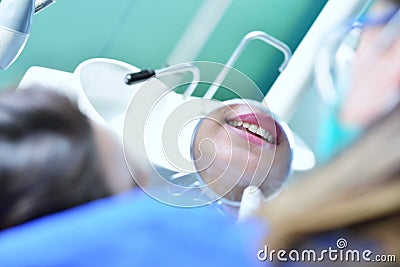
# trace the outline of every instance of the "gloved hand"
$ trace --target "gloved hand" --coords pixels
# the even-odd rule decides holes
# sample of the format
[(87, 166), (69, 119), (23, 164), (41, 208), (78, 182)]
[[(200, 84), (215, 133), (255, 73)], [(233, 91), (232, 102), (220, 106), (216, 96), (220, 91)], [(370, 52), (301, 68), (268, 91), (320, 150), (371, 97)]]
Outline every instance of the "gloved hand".
[(238, 221), (242, 221), (248, 219), (248, 218), (253, 216), (255, 213), (261, 206), (264, 201), (264, 196), (262, 192), (258, 187), (254, 186), (250, 186), (245, 189), (243, 193), (239, 210), (238, 219)]

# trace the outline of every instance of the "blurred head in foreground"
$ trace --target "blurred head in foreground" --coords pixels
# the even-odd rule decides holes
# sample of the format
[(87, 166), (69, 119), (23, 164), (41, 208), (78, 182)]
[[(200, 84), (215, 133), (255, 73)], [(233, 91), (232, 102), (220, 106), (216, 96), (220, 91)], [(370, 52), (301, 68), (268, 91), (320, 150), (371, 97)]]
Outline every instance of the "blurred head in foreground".
[(45, 215), (53, 213), (120, 192), (131, 187), (130, 175), (125, 166), (122, 151), (113, 137), (101, 127), (89, 121), (69, 99), (51, 91), (30, 89), (16, 92), (7, 92), (0, 95), (0, 230), (23, 223)]

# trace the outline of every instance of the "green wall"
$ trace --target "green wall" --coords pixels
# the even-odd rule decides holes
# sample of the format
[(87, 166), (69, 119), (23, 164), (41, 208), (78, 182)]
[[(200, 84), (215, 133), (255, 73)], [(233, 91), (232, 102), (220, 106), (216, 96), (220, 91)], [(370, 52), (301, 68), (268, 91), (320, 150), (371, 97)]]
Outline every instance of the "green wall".
[[(6, 88), (17, 83), (29, 67), (35, 65), (68, 71), (73, 71), (80, 62), (93, 57), (107, 57), (121, 60), (142, 68), (158, 68), (164, 66), (169, 55), (185, 30), (191, 19), (202, 4), (202, 0), (116, 0), (112, 1), (80, 0), (58, 0), (55, 4), (34, 17), (33, 31), (25, 49), (16, 62), (7, 70), (0, 73), (0, 88)], [(293, 52), (327, 0), (232, 0), (231, 4), (197, 59), (225, 63), (244, 35), (253, 30), (265, 31), (288, 44)], [(282, 53), (256, 40), (249, 45), (235, 67), (252, 78), (265, 93), (279, 74), (277, 69), (283, 59)]]

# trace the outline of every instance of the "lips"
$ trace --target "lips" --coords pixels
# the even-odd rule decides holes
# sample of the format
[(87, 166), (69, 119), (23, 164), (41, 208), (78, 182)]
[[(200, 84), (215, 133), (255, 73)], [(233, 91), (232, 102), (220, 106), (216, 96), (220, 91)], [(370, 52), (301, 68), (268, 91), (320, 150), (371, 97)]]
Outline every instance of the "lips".
[(260, 146), (264, 146), (268, 145), (271, 146), (279, 145), (282, 136), (282, 132), (279, 126), (276, 122), (271, 116), (261, 113), (246, 113), (248, 114), (243, 114), (227, 119), (226, 121), (233, 131), (241, 137), (246, 140), (253, 144)]

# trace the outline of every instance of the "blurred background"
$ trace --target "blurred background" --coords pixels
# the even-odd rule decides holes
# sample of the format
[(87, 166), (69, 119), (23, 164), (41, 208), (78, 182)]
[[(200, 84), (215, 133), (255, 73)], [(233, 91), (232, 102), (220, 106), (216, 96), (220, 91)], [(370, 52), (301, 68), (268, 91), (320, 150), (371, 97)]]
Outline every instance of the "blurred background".
[[(201, 60), (225, 63), (241, 40), (248, 32), (256, 30), (264, 31), (286, 43), (294, 51), (328, 0), (275, 0), (271, 1), (259, 0), (239, 0), (231, 1), (193, 0), (189, 1), (177, 0), (164, 1), (150, 0), (120, 0), (103, 2), (92, 0), (58, 0), (54, 5), (34, 16), (33, 29), (27, 44), (21, 55), (9, 69), (0, 73), (0, 91), (16, 85), (30, 66), (39, 66), (72, 72), (84, 60), (96, 57), (103, 57), (117, 59), (141, 68), (158, 68), (186, 61)], [(235, 67), (246, 74), (266, 93), (279, 74), (278, 68), (284, 56), (277, 50), (260, 41), (254, 41), (249, 44), (236, 64)], [(198, 28), (202, 30), (202, 25), (214, 20), (215, 26), (202, 44), (198, 44), (196, 39), (192, 38), (196, 33), (186, 31), (193, 21), (202, 12), (210, 16), (199, 20)], [(197, 47), (198, 50), (179, 54), (177, 46), (183, 38), (183, 47)]]

